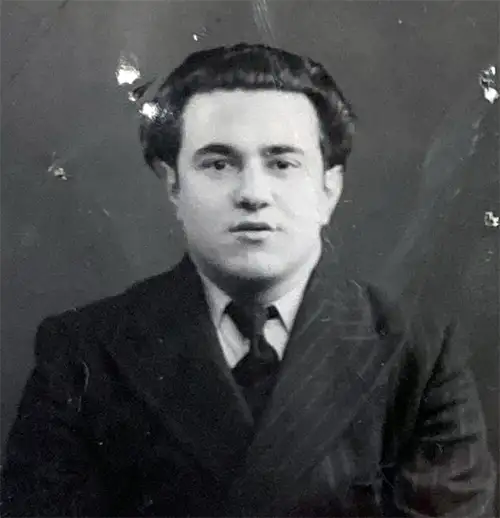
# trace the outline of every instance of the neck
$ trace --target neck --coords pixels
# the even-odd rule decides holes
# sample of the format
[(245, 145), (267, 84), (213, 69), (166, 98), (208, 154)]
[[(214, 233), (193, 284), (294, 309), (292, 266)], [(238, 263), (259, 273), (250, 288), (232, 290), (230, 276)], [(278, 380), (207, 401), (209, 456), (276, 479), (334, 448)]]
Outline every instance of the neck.
[(194, 256), (190, 256), (197, 269), (201, 273), (233, 299), (243, 304), (252, 305), (270, 305), (281, 298), (301, 284), (305, 285), (313, 270), (316, 266), (322, 253), (321, 242), (318, 246), (313, 248), (311, 253), (297, 269), (290, 274), (283, 278), (275, 279), (246, 279), (215, 270), (205, 265)]

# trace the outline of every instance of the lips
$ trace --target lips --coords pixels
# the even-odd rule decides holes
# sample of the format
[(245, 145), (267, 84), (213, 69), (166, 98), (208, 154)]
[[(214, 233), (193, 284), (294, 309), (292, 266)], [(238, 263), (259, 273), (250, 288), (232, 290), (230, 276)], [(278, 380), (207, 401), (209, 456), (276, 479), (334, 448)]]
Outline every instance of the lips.
[(258, 222), (243, 222), (238, 224), (231, 228), (231, 232), (247, 232), (252, 231), (250, 232), (261, 231), (272, 231), (273, 227), (266, 223)]

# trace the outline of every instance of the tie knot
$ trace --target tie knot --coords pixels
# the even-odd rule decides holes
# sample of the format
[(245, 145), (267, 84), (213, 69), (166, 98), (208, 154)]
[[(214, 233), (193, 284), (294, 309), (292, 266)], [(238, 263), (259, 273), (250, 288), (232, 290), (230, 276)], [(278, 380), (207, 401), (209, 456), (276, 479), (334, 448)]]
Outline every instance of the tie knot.
[(245, 338), (252, 339), (262, 333), (265, 323), (270, 319), (278, 317), (278, 312), (275, 306), (270, 306), (266, 307), (261, 305), (242, 305), (232, 301), (228, 306), (226, 310), (228, 315), (232, 318), (241, 333)]

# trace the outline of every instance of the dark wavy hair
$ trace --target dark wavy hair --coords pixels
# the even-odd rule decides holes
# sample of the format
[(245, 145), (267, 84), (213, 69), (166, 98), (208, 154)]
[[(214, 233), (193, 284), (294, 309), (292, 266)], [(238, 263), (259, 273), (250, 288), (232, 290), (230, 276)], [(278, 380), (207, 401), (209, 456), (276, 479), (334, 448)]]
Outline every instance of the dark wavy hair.
[(182, 115), (184, 107), (193, 95), (218, 90), (230, 91), (238, 89), (249, 90), (271, 90), (304, 93), (315, 106), (320, 123), (321, 135), (320, 144), (325, 170), (339, 164), (345, 167), (351, 149), (356, 117), (350, 105), (333, 79), (322, 65), (308, 58), (262, 44), (239, 43), (233, 46), (216, 48), (195, 52), (188, 56), (183, 63), (171, 72), (166, 78), (161, 80), (152, 100), (156, 115), (142, 116), (139, 133), (145, 162), (157, 173), (153, 163), (157, 160), (163, 161), (175, 170), (182, 137)]

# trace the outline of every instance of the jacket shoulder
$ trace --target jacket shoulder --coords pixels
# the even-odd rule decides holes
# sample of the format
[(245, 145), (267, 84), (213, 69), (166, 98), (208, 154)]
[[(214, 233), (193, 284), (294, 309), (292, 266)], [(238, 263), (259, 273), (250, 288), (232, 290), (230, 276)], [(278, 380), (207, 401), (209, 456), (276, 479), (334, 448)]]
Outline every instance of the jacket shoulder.
[(407, 335), (410, 327), (408, 317), (403, 308), (400, 302), (390, 295), (389, 291), (383, 287), (371, 281), (360, 279), (347, 278), (346, 282), (349, 287), (348, 290), (354, 293), (354, 297), (362, 300), (364, 305), (368, 308), (369, 316), (377, 333), (382, 336), (391, 335)]
[(172, 270), (168, 272), (153, 276), (137, 282), (126, 288), (121, 292), (44, 318), (38, 327), (36, 337), (37, 353), (40, 341), (46, 343), (47, 339), (56, 339), (58, 343), (64, 341), (73, 345), (81, 339), (86, 343), (98, 343), (112, 340), (124, 323), (134, 318), (140, 308), (145, 308), (160, 291), (168, 296), (169, 286), (172, 280)]
[(468, 356), (469, 352), (460, 323), (449, 317), (446, 313), (426, 298), (416, 296), (397, 297), (378, 283), (367, 281), (357, 281), (358, 286), (364, 294), (369, 305), (374, 324), (379, 334), (392, 336), (405, 343), (405, 353), (411, 361), (419, 365), (433, 366), (442, 354), (443, 350), (451, 344), (456, 351), (460, 350), (460, 355)]

